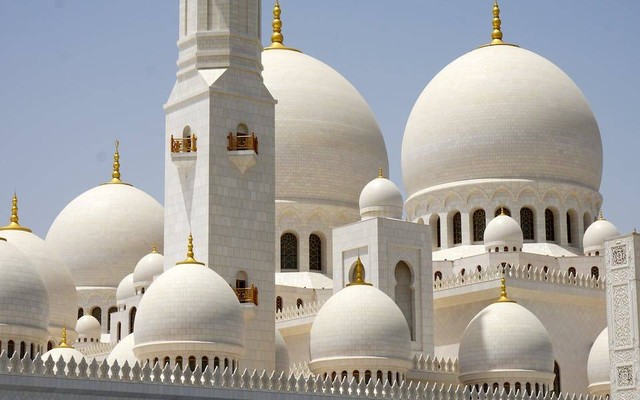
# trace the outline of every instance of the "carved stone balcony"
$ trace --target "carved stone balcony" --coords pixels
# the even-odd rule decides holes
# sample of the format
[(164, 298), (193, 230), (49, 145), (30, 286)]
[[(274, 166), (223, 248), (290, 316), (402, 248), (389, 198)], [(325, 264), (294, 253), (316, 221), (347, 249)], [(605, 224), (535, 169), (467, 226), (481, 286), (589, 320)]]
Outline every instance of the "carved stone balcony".
[(231, 131), (228, 136), (227, 154), (230, 160), (240, 171), (243, 174), (257, 163), (258, 147), (258, 139), (252, 131), (251, 135), (234, 134)]
[(257, 306), (258, 304), (258, 289), (253, 284), (248, 288), (235, 288), (234, 290), (236, 294), (240, 303), (252, 303)]

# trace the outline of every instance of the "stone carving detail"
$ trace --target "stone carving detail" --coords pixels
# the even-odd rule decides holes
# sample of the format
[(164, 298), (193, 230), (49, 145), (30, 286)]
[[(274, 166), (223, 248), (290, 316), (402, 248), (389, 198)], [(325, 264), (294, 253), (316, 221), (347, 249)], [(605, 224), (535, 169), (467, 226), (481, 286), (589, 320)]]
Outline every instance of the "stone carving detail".
[(626, 347), (632, 345), (631, 330), (631, 319), (629, 311), (629, 294), (627, 285), (621, 285), (617, 286), (614, 286), (612, 290), (614, 321), (614, 348)]
[(617, 367), (617, 382), (619, 388), (626, 388), (634, 386), (633, 371), (633, 365), (624, 365)]
[(618, 269), (611, 271), (610, 275), (609, 282), (613, 285), (621, 283), (626, 283), (629, 279), (629, 271), (628, 267), (623, 269)]
[(611, 246), (611, 263), (613, 267), (620, 266), (626, 266), (628, 262), (627, 255), (627, 250), (626, 245)]
[(633, 361), (634, 355), (633, 351), (629, 350), (625, 351), (618, 351), (614, 353), (614, 360), (615, 364), (628, 363)]

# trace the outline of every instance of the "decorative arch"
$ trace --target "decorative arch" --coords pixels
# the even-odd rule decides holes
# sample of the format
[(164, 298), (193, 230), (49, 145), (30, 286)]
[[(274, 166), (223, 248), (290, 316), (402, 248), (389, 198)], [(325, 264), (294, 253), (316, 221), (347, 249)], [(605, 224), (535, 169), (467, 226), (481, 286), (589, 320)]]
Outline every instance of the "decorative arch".
[(474, 211), (472, 215), (473, 231), (473, 242), (480, 242), (484, 241), (484, 233), (486, 226), (486, 214), (483, 208), (478, 210)]
[(102, 324), (102, 309), (98, 306), (96, 306), (91, 309), (91, 315), (95, 318), (96, 318), (100, 325)]
[(281, 270), (298, 270), (298, 240), (297, 236), (290, 232), (287, 232), (282, 235), (280, 239), (281, 261)]
[(395, 270), (395, 278), (396, 282), (395, 291), (395, 299), (396, 303), (404, 315), (410, 330), (411, 336), (411, 340), (415, 340), (414, 302), (414, 296), (412, 287), (413, 277), (412, 271), (407, 263), (403, 261), (399, 261), (396, 265)]
[(322, 240), (318, 234), (313, 233), (309, 237), (309, 269), (313, 271), (322, 271)]

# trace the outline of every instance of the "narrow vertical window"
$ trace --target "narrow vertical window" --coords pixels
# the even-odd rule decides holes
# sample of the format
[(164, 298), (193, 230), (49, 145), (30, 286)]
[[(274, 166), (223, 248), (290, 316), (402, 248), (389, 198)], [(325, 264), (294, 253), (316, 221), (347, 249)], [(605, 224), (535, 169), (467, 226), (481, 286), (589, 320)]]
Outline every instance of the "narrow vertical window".
[(276, 311), (277, 311), (281, 312), (283, 308), (283, 301), (282, 297), (278, 296), (277, 295), (276, 302)]
[(91, 311), (91, 315), (98, 320), (99, 323), (102, 324), (102, 311), (100, 307), (96, 306)]
[(309, 266), (310, 270), (318, 271), (322, 271), (322, 244), (321, 240), (319, 236), (315, 234), (311, 234), (309, 237)]
[(573, 244), (572, 235), (571, 217), (568, 211), (566, 214), (566, 220), (567, 238), (568, 244)]
[(520, 210), (520, 223), (523, 234), (523, 240), (534, 240), (534, 218), (533, 211), (529, 208), (525, 207)]
[(297, 238), (294, 234), (290, 233), (286, 233), (281, 236), (281, 270), (298, 270), (298, 242)]
[(591, 277), (595, 279), (598, 279), (599, 277), (599, 268), (597, 266), (593, 266), (591, 269)]
[(134, 331), (135, 320), (137, 309), (136, 311), (136, 307), (132, 307), (129, 314), (129, 333), (133, 333)]
[(437, 217), (436, 224), (436, 242), (437, 248), (440, 248), (441, 246), (441, 224), (440, 217)]
[(474, 242), (479, 242), (484, 240), (484, 233), (486, 225), (486, 215), (484, 209), (478, 209), (473, 214), (473, 238)]
[(546, 209), (545, 212), (545, 220), (546, 240), (549, 241), (555, 241), (555, 226), (554, 213), (550, 209)]
[(107, 329), (109, 333), (111, 330), (111, 314), (115, 312), (117, 312), (117, 307), (110, 307), (108, 311), (108, 319), (107, 321), (108, 327)]
[(461, 214), (460, 212), (456, 212), (453, 216), (452, 220), (453, 234), (453, 244), (461, 244), (462, 242), (462, 233)]

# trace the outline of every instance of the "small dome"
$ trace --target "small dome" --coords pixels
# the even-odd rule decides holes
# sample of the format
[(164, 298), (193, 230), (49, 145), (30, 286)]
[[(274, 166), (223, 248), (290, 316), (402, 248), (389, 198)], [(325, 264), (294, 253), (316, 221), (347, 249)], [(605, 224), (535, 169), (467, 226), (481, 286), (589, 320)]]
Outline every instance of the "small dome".
[(54, 362), (57, 362), (61, 356), (66, 363), (67, 363), (73, 358), (76, 363), (78, 364), (85, 358), (83, 354), (78, 350), (70, 346), (68, 347), (56, 347), (48, 351), (42, 355), (42, 359), (45, 363), (50, 357)]
[(149, 288), (140, 301), (136, 318), (135, 343), (134, 352), (139, 359), (156, 357), (165, 353), (180, 351), (186, 344), (198, 342), (198, 351), (204, 355), (210, 356), (217, 355), (238, 357), (244, 352), (244, 320), (243, 311), (236, 295), (227, 282), (215, 272), (192, 258), (192, 247), (190, 242), (190, 256), (184, 263), (180, 263), (160, 275)]
[(92, 338), (94, 342), (100, 340), (101, 332), (101, 327), (100, 323), (96, 318), (91, 315), (84, 315), (77, 320), (76, 327), (75, 329), (78, 334), (80, 341), (84, 341), (85, 337), (89, 342)]
[(504, 301), (495, 302), (482, 310), (470, 321), (463, 334), (459, 348), (459, 380), (466, 385), (490, 383), (508, 376), (512, 384), (516, 382), (527, 382), (545, 384), (551, 384), (554, 378), (554, 356), (551, 339), (546, 329), (537, 317), (527, 309), (507, 299), (504, 291)]
[[(35, 337), (40, 337), (44, 343), (48, 335), (49, 313), (49, 301), (46, 287), (36, 267), (30, 258), (4, 239), (0, 239), (0, 293), (0, 331), (5, 337), (9, 334), (23, 334)], [(0, 237), (3, 237), (2, 231)]]
[(142, 287), (147, 289), (157, 275), (158, 276), (164, 272), (164, 256), (156, 251), (154, 251), (146, 255), (139, 261), (134, 270), (133, 275), (133, 286), (137, 289)]
[(117, 360), (119, 365), (122, 366), (125, 362), (128, 362), (129, 366), (132, 366), (138, 361), (133, 352), (134, 340), (134, 334), (129, 334), (118, 343), (112, 350), (109, 354), (107, 358), (107, 362), (111, 365)]
[(131, 273), (122, 279), (122, 280), (118, 286), (116, 292), (116, 301), (118, 305), (122, 304), (128, 299), (136, 295), (133, 282), (133, 273)]
[(393, 300), (377, 288), (366, 284), (351, 284), (330, 297), (317, 314), (310, 331), (310, 369), (317, 374), (335, 371), (377, 369), (400, 372), (406, 371), (410, 366), (411, 337), (407, 322), (402, 312)]
[(288, 374), (290, 367), (290, 361), (288, 349), (283, 337), (277, 328), (275, 334), (275, 347), (276, 351), (275, 355), (276, 367), (276, 371), (283, 371)]
[(387, 179), (382, 176), (382, 171), (380, 171), (380, 176), (367, 184), (361, 192), (359, 200), (360, 211), (362, 219), (377, 217), (401, 219), (402, 218), (403, 208), (403, 202), (402, 195), (399, 189), (391, 180)]
[(604, 255), (604, 244), (605, 240), (621, 235), (613, 223), (605, 219), (601, 214), (599, 218), (588, 227), (583, 236), (583, 247), (585, 255), (596, 255), (596, 251), (600, 255)]
[(342, 203), (356, 209), (360, 191), (372, 178), (371, 172), (380, 167), (388, 171), (388, 163), (386, 147), (380, 128), (370, 107), (354, 86), (331, 67), (308, 55), (291, 50), (269, 50), (262, 53), (264, 85), (278, 102), (275, 114), (276, 150), (276, 199), (281, 200)]
[(508, 247), (508, 251), (512, 251), (515, 247), (519, 252), (522, 248), (523, 244), (523, 233), (519, 224), (511, 217), (502, 213), (490, 221), (487, 225), (484, 232), (484, 243), (487, 251), (492, 251), (498, 246), (499, 251), (503, 251), (504, 247)]
[(608, 328), (605, 328), (596, 339), (591, 348), (588, 359), (588, 390), (590, 394), (598, 396), (604, 396), (609, 394), (610, 390), (610, 367), (608, 335)]
[(124, 184), (105, 184), (89, 190), (73, 200), (62, 210), (53, 223), (46, 237), (46, 242), (55, 249), (68, 266), (77, 286), (116, 287), (125, 276), (131, 272), (136, 264), (155, 243), (162, 247), (164, 213), (162, 207), (155, 199), (135, 187)]

